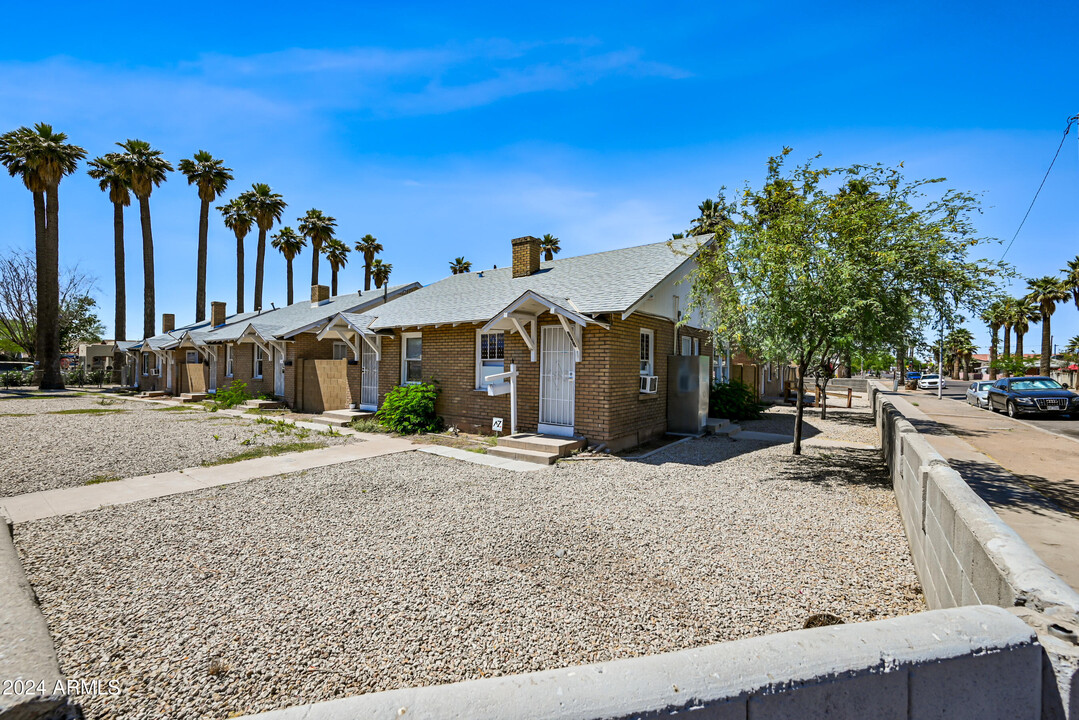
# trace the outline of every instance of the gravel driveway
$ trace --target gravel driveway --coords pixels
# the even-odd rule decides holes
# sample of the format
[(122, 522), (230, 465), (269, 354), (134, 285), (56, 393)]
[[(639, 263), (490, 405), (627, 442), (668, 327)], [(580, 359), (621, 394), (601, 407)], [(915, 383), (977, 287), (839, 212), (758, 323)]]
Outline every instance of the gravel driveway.
[(84, 698), (88, 718), (222, 717), (391, 688), (448, 682), (648, 654), (800, 628), (810, 613), (831, 612), (852, 623), (925, 610), (882, 463), (874, 451), (809, 449), (803, 458), (791, 458), (788, 448), (706, 437), (657, 454), (644, 463), (619, 460), (565, 463), (538, 472), (518, 474), (420, 453), (382, 457), (16, 526), (16, 542), (54, 636), (62, 669), (69, 678), (119, 678), (124, 689), (118, 697)]
[[(819, 438), (852, 442), (875, 446), (879, 445), (879, 438), (870, 409), (865, 405), (850, 408), (829, 406), (827, 412), (827, 419), (821, 421), (819, 409), (810, 407), (804, 408), (803, 423), (803, 439)], [(796, 408), (788, 405), (778, 404), (768, 408), (761, 419), (737, 422), (745, 430), (781, 434), (793, 436), (796, 416)]]
[[(298, 440), (296, 433), (284, 433), (246, 419), (206, 411), (201, 408), (184, 409), (110, 397), (8, 398), (0, 402), (0, 437), (4, 438), (4, 452), (0, 457), (0, 497), (57, 488), (77, 486), (96, 479), (123, 478), (184, 468), (236, 455), (256, 445), (268, 445)], [(305, 440), (332, 443), (347, 441), (345, 437), (328, 437), (312, 431)]]

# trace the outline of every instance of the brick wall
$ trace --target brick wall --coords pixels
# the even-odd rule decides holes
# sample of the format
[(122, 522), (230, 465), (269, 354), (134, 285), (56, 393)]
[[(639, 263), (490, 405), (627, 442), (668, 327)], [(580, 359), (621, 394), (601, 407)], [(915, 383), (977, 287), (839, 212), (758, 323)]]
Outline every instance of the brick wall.
[(229, 377), (225, 375), (227, 367), (226, 357), (227, 353), (225, 345), (218, 345), (218, 361), (217, 365), (218, 377), (217, 388), (222, 389), (229, 387), (235, 380), (244, 383), (249, 394), (256, 395), (263, 393), (273, 396), (273, 368), (272, 355), (265, 355), (263, 363), (263, 377), (259, 379), (252, 377), (255, 345), (250, 343), (233, 344), (234, 370), (233, 376)]

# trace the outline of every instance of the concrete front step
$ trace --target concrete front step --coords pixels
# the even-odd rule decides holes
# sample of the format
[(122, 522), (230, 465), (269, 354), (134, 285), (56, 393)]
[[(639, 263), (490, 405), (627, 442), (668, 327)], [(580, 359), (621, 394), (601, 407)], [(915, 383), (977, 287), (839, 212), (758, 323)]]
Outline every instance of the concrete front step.
[(342, 427), (357, 419), (372, 418), (376, 415), (374, 412), (355, 410), (331, 410), (312, 418), (311, 422), (328, 425), (334, 427)]
[(192, 403), (204, 401), (207, 397), (207, 393), (183, 393), (179, 396), (182, 403)]
[(501, 448), (524, 450), (555, 455), (557, 457), (566, 457), (573, 452), (584, 448), (587, 441), (583, 438), (570, 438), (532, 433), (516, 433), (518, 434), (499, 437), (496, 445)]
[(555, 463), (560, 457), (557, 452), (548, 452), (503, 446), (496, 446), (489, 449), (487, 454), (492, 456), (544, 465), (550, 465)]
[(138, 397), (143, 398), (158, 398), (165, 397), (166, 393), (163, 391), (146, 391), (136, 396)]
[(266, 410), (283, 408), (285, 406), (282, 402), (274, 400), (258, 399), (253, 399), (245, 402), (243, 407), (250, 409)]

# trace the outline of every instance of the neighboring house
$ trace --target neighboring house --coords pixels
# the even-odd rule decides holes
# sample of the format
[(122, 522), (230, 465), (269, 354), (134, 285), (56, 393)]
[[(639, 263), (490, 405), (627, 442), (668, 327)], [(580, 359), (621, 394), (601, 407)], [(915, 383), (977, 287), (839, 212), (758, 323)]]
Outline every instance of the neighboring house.
[[(711, 377), (712, 337), (694, 318), (682, 318), (689, 288), (678, 284), (693, 270), (696, 239), (682, 242), (678, 251), (665, 242), (540, 263), (539, 240), (531, 236), (512, 240), (512, 267), (453, 275), (363, 314), (340, 313), (319, 334), (319, 338), (334, 337), (378, 360), (378, 400), (397, 385), (429, 381), (439, 387), (437, 410), (447, 423), (465, 429), (508, 433), (515, 415), (518, 430), (566, 436), (579, 435), (616, 449), (637, 445), (668, 431), (668, 366), (670, 357), (692, 356), (706, 386)], [(516, 366), (516, 408), (503, 378), (491, 378), (508, 372)]]
[(113, 358), (117, 345), (114, 341), (105, 340), (99, 343), (79, 343), (78, 352), (82, 369), (86, 372), (105, 369), (111, 369)]

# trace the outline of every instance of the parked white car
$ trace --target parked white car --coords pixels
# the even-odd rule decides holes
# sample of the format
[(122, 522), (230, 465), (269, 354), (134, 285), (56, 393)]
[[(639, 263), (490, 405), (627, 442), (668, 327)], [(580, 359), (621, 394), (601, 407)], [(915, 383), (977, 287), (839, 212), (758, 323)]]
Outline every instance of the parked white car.
[(936, 390), (938, 387), (938, 383), (940, 388), (946, 388), (947, 386), (946, 379), (942, 378), (939, 374), (924, 374), (918, 379), (917, 388), (925, 390), (931, 389)]
[(989, 408), (988, 391), (989, 387), (993, 384), (991, 381), (980, 381), (971, 383), (967, 389), (965, 395), (968, 404), (981, 408)]

